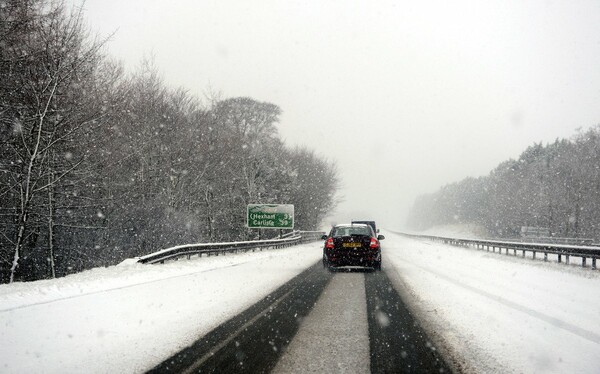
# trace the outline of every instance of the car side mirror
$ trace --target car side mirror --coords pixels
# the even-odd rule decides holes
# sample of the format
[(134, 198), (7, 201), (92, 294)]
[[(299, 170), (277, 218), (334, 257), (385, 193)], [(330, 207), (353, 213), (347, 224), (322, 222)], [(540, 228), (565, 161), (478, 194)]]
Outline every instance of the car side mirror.
[(385, 238), (385, 236), (383, 235), (378, 235), (377, 238), (379, 240), (384, 240)]
[(327, 235), (323, 235), (321, 238), (322, 240), (326, 240), (327, 239)]

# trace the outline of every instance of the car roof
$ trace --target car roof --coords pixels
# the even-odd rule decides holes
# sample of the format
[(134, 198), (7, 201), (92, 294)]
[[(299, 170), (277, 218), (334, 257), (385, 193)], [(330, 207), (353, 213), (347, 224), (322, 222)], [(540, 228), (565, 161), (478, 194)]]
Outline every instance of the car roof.
[(369, 227), (369, 225), (361, 223), (353, 223), (349, 224), (339, 224), (332, 227), (356, 227), (365, 226)]

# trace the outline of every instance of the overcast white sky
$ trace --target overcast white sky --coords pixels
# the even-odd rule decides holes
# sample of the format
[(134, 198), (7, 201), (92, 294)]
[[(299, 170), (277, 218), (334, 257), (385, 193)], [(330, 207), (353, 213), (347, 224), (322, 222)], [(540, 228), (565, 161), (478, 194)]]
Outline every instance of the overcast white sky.
[(579, 127), (584, 129), (600, 123), (600, 1), (372, 1), (335, 0), (319, 1), (176, 0), (164, 1), (133, 0), (87, 0), (84, 5), (89, 26), (102, 36), (117, 31), (108, 46), (108, 53), (124, 62), (128, 69), (134, 69), (145, 55), (152, 54), (168, 85), (185, 87), (200, 97), (211, 87), (226, 97), (247, 96), (279, 105), (283, 111), (279, 132), (289, 145), (304, 144), (338, 164), (344, 200), (333, 219), (341, 223), (352, 218), (375, 219), (387, 228), (400, 228), (415, 197), (466, 177), (486, 175), (500, 162), (517, 156), (533, 142), (550, 142), (559, 137), (571, 137)]

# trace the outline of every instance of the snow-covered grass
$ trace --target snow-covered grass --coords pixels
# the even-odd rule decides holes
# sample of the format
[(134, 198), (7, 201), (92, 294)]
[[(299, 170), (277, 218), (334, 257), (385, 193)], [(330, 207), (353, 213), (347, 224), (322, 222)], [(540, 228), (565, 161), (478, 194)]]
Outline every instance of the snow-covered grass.
[(320, 259), (321, 255), (321, 242), (316, 242), (289, 248), (252, 253), (198, 258), (159, 265), (126, 264), (105, 268), (99, 268), (57, 279), (0, 286), (0, 372), (21, 373), (46, 372), (50, 373), (79, 372), (93, 373), (126, 372), (142, 372), (153, 367), (223, 322), (250, 306)]
[(408, 294), (414, 308), (425, 317), (426, 323), (455, 355), (466, 362), (464, 366), (478, 372), (513, 373), (597, 373), (599, 368), (597, 358), (600, 354), (600, 272), (575, 266), (512, 257), (495, 253), (406, 238), (387, 232), (383, 250), (385, 268), (396, 283), (409, 290)]

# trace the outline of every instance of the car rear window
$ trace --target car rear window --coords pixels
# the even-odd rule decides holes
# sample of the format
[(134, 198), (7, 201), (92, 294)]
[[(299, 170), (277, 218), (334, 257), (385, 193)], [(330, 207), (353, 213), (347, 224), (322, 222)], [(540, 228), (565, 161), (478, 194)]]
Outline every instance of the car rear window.
[(353, 227), (338, 227), (334, 228), (332, 236), (337, 237), (345, 236), (360, 235), (370, 236), (372, 234), (371, 233), (368, 227), (364, 226), (357, 226)]

